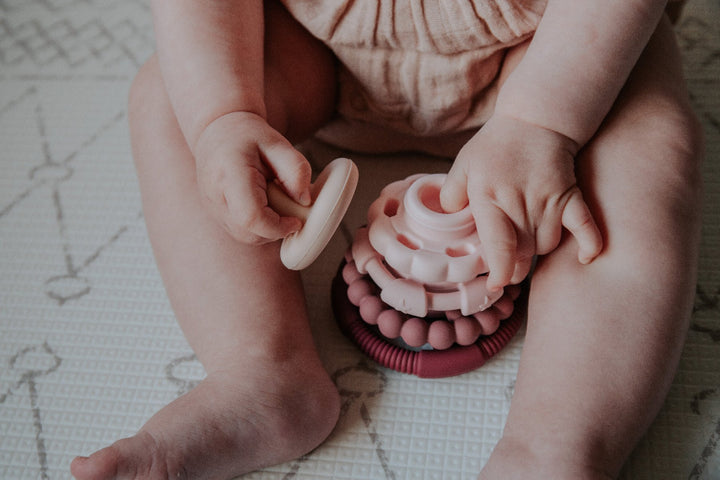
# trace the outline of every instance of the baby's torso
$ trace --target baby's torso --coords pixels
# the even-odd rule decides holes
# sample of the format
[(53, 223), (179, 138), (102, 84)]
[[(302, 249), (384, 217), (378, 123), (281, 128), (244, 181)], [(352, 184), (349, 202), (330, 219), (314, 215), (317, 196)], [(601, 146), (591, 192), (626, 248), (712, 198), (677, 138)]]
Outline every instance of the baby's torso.
[(413, 134), (426, 135), (473, 127), (485, 120), (477, 117), (484, 115), (481, 94), (496, 78), (504, 50), (529, 38), (535, 30), (543, 13), (547, 0), (364, 0), (283, 0), (286, 7), (310, 32), (328, 45), (342, 63), (340, 103), (338, 107), (341, 114), (354, 120), (371, 121)]

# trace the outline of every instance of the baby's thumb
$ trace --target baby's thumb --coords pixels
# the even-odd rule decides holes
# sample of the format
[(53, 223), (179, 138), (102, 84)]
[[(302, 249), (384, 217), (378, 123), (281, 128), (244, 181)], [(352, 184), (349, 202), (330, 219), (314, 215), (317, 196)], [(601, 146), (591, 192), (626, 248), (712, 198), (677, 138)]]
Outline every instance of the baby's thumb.
[(571, 192), (571, 194), (563, 211), (561, 220), (563, 225), (576, 239), (579, 245), (578, 258), (582, 264), (590, 263), (593, 259), (599, 255), (603, 247), (603, 241), (602, 236), (589, 208), (585, 202), (579, 189), (576, 186)]
[(311, 166), (305, 157), (291, 145), (288, 143), (287, 145), (279, 144), (267, 149), (265, 155), (268, 163), (273, 170), (278, 180), (282, 187), (293, 200), (305, 206), (309, 205), (311, 201), (310, 194), (310, 183), (312, 172)]
[(440, 201), (441, 207), (445, 212), (452, 213), (459, 211), (468, 204), (467, 183), (467, 178), (464, 173), (453, 167), (448, 174), (446, 179), (440, 191)]

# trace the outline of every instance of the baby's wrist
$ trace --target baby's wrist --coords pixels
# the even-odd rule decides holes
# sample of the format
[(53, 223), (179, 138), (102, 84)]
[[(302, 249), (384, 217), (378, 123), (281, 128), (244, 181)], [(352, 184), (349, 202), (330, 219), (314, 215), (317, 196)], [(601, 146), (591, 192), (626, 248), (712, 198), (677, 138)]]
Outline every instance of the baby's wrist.
[(580, 143), (560, 131), (543, 126), (518, 116), (496, 111), (481, 130), (496, 140), (514, 143), (518, 149), (522, 145), (527, 145), (527, 154), (533, 153), (532, 158), (546, 158), (550, 160), (561, 158), (574, 159), (581, 147)]
[(198, 134), (193, 142), (188, 142), (194, 155), (200, 155), (209, 148), (222, 144), (224, 139), (228, 138), (229, 135), (237, 135), (238, 124), (246, 122), (258, 122), (267, 123), (263, 113), (252, 111), (233, 111), (221, 115), (208, 122), (205, 126)]
[(516, 115), (498, 110), (496, 110), (491, 120), (513, 132), (514, 138), (520, 141), (535, 141), (542, 140), (542, 145), (550, 145), (556, 149), (566, 151), (574, 158), (581, 147), (581, 143), (559, 129), (537, 123), (520, 115)]
[(581, 147), (595, 134), (604, 116), (604, 110), (598, 110), (595, 99), (598, 95), (589, 96), (581, 102), (575, 102), (568, 98), (558, 84), (551, 89), (541, 88), (537, 85), (528, 85), (534, 81), (530, 78), (521, 78), (513, 73), (500, 90), (495, 104), (495, 114), (510, 116), (561, 134), (571, 139)]

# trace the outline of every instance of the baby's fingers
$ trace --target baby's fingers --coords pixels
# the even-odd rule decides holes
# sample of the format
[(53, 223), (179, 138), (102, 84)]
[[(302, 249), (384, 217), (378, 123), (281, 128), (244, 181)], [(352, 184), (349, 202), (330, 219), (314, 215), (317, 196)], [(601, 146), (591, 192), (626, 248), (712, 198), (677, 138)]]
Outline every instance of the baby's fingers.
[(307, 206), (311, 204), (310, 191), (310, 183), (312, 171), (309, 163), (306, 158), (287, 141), (283, 137), (267, 145), (260, 146), (266, 162), (270, 166), (283, 188), (291, 198), (302, 205)]
[(485, 258), (489, 271), (487, 286), (490, 291), (497, 291), (511, 283), (516, 267), (518, 240), (515, 228), (511, 220), (502, 210), (491, 204), (483, 206), (475, 206), (473, 212)]
[(233, 188), (226, 188), (223, 194), (225, 206), (224, 222), (227, 231), (238, 240), (254, 243), (263, 243), (280, 239), (299, 229), (303, 225), (299, 219), (292, 217), (283, 217), (268, 206), (266, 191), (266, 182), (264, 177), (260, 174), (253, 175), (252, 172), (245, 175), (238, 175), (232, 178), (236, 180), (230, 184)]
[(240, 216), (234, 216), (230, 215), (225, 222), (225, 228), (230, 235), (237, 240), (248, 243), (255, 244), (262, 244), (282, 239), (301, 228), (302, 224), (300, 220), (293, 217), (282, 217), (269, 207), (263, 207), (261, 210)]
[(587, 205), (583, 199), (579, 189), (575, 188), (572, 192), (565, 206), (562, 216), (562, 224), (575, 238), (579, 244), (578, 259), (582, 264), (588, 264), (601, 252), (603, 245), (602, 237), (598, 227)]
[(448, 174), (440, 191), (440, 200), (441, 208), (446, 212), (451, 213), (456, 212), (462, 209), (468, 204), (467, 185), (467, 177), (459, 166), (457, 161), (453, 166)]

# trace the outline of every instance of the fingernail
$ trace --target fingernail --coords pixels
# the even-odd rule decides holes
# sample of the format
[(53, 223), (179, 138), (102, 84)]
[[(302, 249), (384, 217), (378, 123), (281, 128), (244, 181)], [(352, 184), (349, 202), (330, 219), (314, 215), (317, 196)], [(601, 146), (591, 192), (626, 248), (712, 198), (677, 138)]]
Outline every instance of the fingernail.
[(503, 288), (503, 287), (495, 285), (488, 285), (487, 288), (488, 292), (492, 294), (495, 294), (500, 292)]
[(586, 265), (590, 263), (594, 260), (595, 256), (590, 255), (586, 254), (579, 254), (578, 258), (581, 264)]
[(305, 206), (309, 206), (311, 203), (311, 197), (310, 193), (307, 190), (302, 193), (300, 197), (300, 201), (301, 205)]

